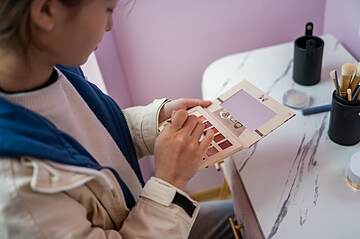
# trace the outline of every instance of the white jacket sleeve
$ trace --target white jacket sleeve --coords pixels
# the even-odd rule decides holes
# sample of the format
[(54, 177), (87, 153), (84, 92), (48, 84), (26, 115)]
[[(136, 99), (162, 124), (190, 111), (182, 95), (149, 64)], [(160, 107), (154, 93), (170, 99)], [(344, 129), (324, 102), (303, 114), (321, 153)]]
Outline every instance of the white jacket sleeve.
[[(199, 204), (189, 198), (187, 194), (158, 178), (151, 178), (146, 184), (136, 205), (128, 213), (122, 200), (116, 195), (100, 186), (89, 188), (89, 185), (83, 185), (69, 191), (54, 193), (41, 193), (33, 191), (29, 186), (32, 172), (16, 163), (12, 162), (6, 164), (7, 171), (2, 171), (0, 183), (0, 238), (39, 239), (61, 239), (73, 238), (90, 239), (131, 239), (135, 238), (154, 239), (164, 238), (181, 239), (187, 239), (199, 210)], [(188, 199), (194, 206), (192, 213), (173, 203), (174, 197), (178, 192)]]
[(157, 135), (158, 131), (158, 119), (159, 113), (164, 104), (169, 100), (165, 99), (156, 99), (151, 104), (144, 106), (139, 106), (127, 108), (123, 110), (127, 123), (129, 127), (136, 150), (138, 158), (140, 158), (146, 155), (153, 154), (154, 148), (155, 139)]
[[(194, 201), (184, 192), (176, 188), (164, 181), (153, 176), (147, 183), (144, 188), (140, 199), (135, 207), (130, 212), (120, 232), (125, 238), (160, 238), (160, 237), (176, 239), (184, 239), (188, 238), (190, 231), (197, 216), (200, 207), (198, 203)], [(190, 214), (183, 208), (173, 203), (174, 198), (176, 193), (179, 193), (185, 197), (193, 204), (194, 209)]]

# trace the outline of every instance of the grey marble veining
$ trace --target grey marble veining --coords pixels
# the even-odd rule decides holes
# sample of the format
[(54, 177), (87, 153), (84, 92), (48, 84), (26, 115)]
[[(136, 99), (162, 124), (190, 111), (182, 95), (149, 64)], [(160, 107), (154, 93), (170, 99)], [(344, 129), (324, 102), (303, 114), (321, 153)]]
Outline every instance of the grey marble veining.
[(254, 145), (249, 148), (251, 149), (248, 149), (249, 154), (247, 155), (243, 161), (242, 165), (241, 166), (238, 170), (239, 173), (244, 169), (247, 163), (252, 157), (256, 151), (257, 145), (257, 143), (254, 144)]
[[(344, 147), (336, 144), (329, 140), (327, 133), (329, 117), (329, 113), (307, 116), (303, 116), (300, 111), (296, 111), (297, 116), (248, 149), (242, 151), (232, 157), (236, 168), (239, 172), (255, 214), (265, 238), (289, 239), (308, 238), (357, 238), (360, 233), (360, 228), (348, 222), (357, 221), (360, 214), (360, 194), (350, 189), (345, 181), (345, 171), (350, 158), (353, 153), (360, 150), (360, 146)], [(247, 79), (272, 97), (281, 102), (283, 93), (289, 89), (295, 89), (303, 91), (312, 97), (312, 103), (316, 105), (327, 104), (331, 102), (331, 94), (334, 89), (333, 83), (329, 79), (329, 72), (335, 68), (339, 70), (343, 63), (356, 61), (338, 40), (331, 36), (327, 35), (322, 37), (325, 43), (324, 50), (322, 80), (314, 86), (302, 86), (295, 83), (292, 79), (293, 59), (293, 42), (251, 51), (251, 58), (249, 52), (229, 56), (219, 60), (209, 66), (204, 75), (202, 86), (203, 96), (209, 99), (213, 98), (242, 79)], [(334, 215), (342, 220), (334, 220)]]
[(291, 72), (293, 63), (293, 59), (290, 59), (289, 62), (286, 67), (284, 71), (280, 76), (275, 79), (269, 88), (266, 92), (266, 94), (270, 94), (272, 91), (272, 90), (279, 82), (280, 81), (286, 78), (284, 77), (286, 76)]
[[(286, 216), (288, 211), (288, 208), (292, 201), (296, 200), (296, 197), (303, 181), (304, 173), (312, 174), (315, 167), (319, 165), (315, 157), (319, 144), (321, 138), (322, 138), (327, 120), (327, 113), (323, 118), (320, 128), (317, 130), (315, 132), (309, 140), (305, 144), (306, 138), (306, 134), (304, 134), (302, 138), (288, 175), (287, 179), (285, 183), (284, 189), (282, 194), (288, 189), (285, 199), (283, 195), (281, 196), (282, 204), (273, 226), (267, 238), (269, 239), (273, 238), (276, 234), (282, 222)], [(300, 224), (302, 227), (305, 223), (310, 209), (309, 206), (303, 202), (298, 206), (300, 210)], [(314, 183), (315, 187), (313, 196), (311, 196), (313, 206), (316, 206), (316, 204), (318, 197), (319, 188), (317, 184), (318, 180), (318, 175), (315, 176)], [(307, 172), (303, 169), (306, 167), (307, 168)], [(311, 195), (304, 195), (309, 197)]]
[(246, 54), (245, 54), (244, 58), (242, 60), (239, 65), (235, 68), (234, 72), (228, 76), (227, 76), (222, 85), (220, 89), (219, 90), (219, 94), (227, 87), (229, 83), (232, 79), (232, 75), (236, 74), (237, 72), (238, 74), (240, 70), (241, 72), (241, 70), (245, 65), (248, 59), (251, 54), (251, 52), (250, 52)]

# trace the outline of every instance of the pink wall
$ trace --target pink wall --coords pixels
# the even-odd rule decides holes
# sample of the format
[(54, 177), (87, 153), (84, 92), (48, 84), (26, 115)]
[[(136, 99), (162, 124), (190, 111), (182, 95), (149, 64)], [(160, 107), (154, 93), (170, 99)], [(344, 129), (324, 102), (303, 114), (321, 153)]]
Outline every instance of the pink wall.
[(337, 0), (327, 0), (326, 5), (325, 11), (324, 30), (324, 34), (328, 33), (334, 35), (353, 55), (356, 59), (360, 60), (360, 12), (359, 14), (360, 6), (360, 0), (345, 0), (341, 1)]
[(137, 1), (133, 10), (129, 16), (120, 13), (115, 16), (114, 32), (116, 44), (121, 54), (121, 58), (129, 88), (130, 94), (135, 105), (149, 103), (153, 98), (166, 97), (172, 98), (185, 97), (201, 97), (200, 86), (203, 72), (208, 64), (220, 57), (228, 54), (288, 41), (303, 33), (304, 26), (307, 21), (311, 21), (315, 23), (317, 33), (322, 33), (323, 25), (325, 0), (300, 0), (255, 0), (251, 1), (241, 0), (229, 0), (225, 1), (213, 0), (185, 0), (181, 1), (169, 0), (157, 0), (145, 1)]

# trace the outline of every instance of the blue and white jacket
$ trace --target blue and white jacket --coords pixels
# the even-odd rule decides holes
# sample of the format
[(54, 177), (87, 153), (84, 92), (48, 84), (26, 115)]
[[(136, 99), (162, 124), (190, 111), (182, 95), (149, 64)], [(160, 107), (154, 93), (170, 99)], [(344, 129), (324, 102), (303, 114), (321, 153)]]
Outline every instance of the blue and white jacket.
[[(4, 222), (0, 224), (0, 238), (4, 236), (22, 238), (143, 238), (159, 238), (159, 235), (170, 235), (166, 238), (187, 238), (198, 211), (198, 204), (190, 199), (185, 193), (157, 178), (151, 178), (146, 184), (139, 199), (135, 199), (117, 171), (112, 168), (102, 166), (72, 137), (59, 129), (44, 117), (21, 106), (11, 103), (0, 96), (0, 178), (0, 202), (1, 210), (0, 219), (4, 217)], [(80, 68), (71, 68), (63, 66), (57, 66), (77, 91), (109, 133), (118, 146), (143, 186), (144, 182), (141, 173), (136, 152), (139, 144), (151, 154), (157, 132), (157, 115), (165, 100), (159, 100), (145, 107), (136, 107), (129, 111), (126, 117), (114, 101), (108, 96), (102, 93), (97, 87), (86, 80)], [(193, 202), (195, 209), (191, 216), (172, 202), (177, 191)], [(134, 121), (129, 128), (129, 121)]]

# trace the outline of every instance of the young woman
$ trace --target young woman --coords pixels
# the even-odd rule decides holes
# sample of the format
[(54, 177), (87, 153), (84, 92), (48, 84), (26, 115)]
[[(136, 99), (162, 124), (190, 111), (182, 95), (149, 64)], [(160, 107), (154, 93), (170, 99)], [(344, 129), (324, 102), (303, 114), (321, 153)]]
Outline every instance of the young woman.
[[(232, 213), (231, 203), (208, 203), (199, 211), (199, 204), (191, 199), (183, 190), (197, 170), (213, 136), (211, 131), (199, 142), (204, 129), (196, 117), (187, 115), (186, 109), (198, 105), (205, 107), (211, 102), (192, 99), (166, 100), (156, 100), (150, 105), (120, 110), (114, 101), (85, 79), (78, 65), (83, 64), (102, 38), (104, 32), (112, 28), (112, 12), (117, 4), (117, 0), (0, 0), (0, 225), (0, 238), (189, 238), (230, 238), (229, 229), (224, 222)], [(144, 184), (137, 159), (147, 154), (155, 154), (156, 175)], [(158, 124), (171, 116), (172, 122), (157, 136)]]

